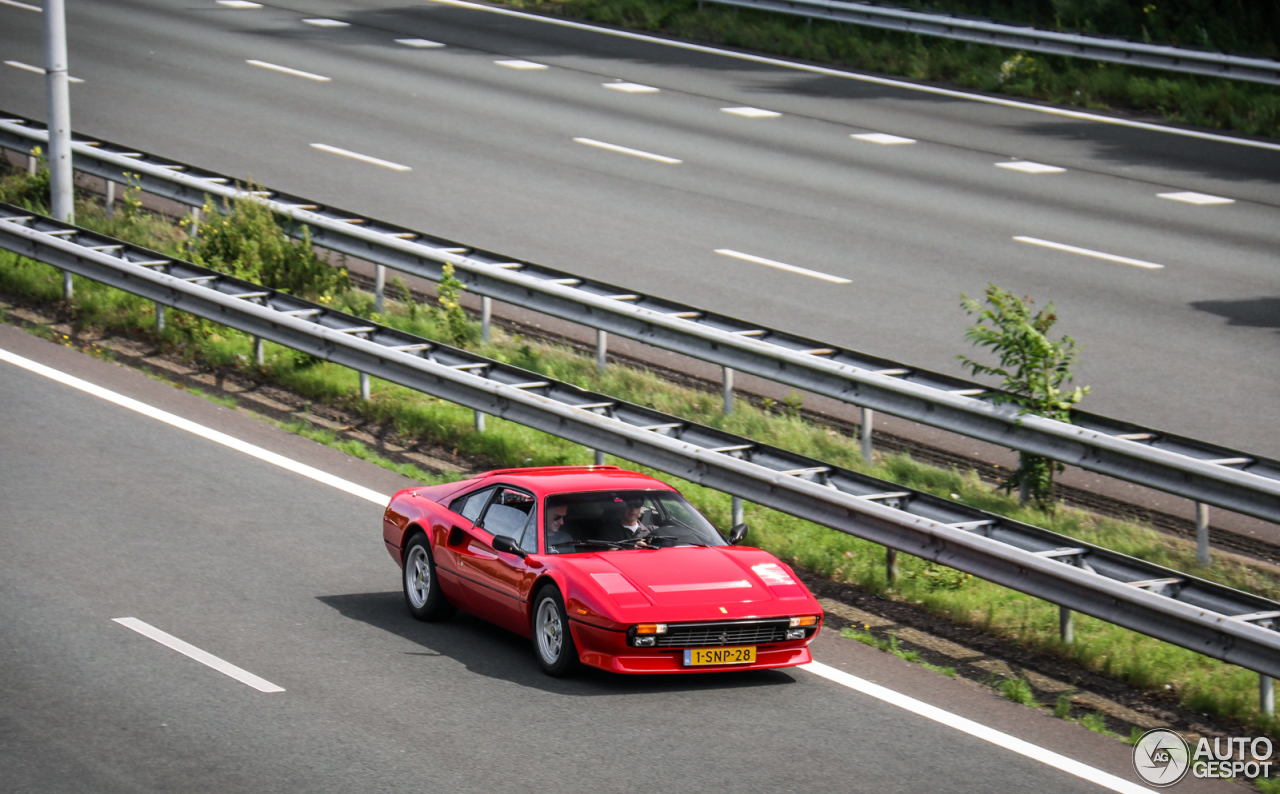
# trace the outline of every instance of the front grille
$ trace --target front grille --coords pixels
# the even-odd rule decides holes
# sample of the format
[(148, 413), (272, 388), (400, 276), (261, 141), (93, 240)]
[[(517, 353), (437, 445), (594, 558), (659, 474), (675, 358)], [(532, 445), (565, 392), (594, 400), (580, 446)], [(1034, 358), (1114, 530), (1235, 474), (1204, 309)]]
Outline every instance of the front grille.
[(689, 624), (669, 624), (666, 634), (657, 635), (657, 647), (686, 647), (756, 645), (784, 641), (789, 619), (768, 621), (724, 622)]

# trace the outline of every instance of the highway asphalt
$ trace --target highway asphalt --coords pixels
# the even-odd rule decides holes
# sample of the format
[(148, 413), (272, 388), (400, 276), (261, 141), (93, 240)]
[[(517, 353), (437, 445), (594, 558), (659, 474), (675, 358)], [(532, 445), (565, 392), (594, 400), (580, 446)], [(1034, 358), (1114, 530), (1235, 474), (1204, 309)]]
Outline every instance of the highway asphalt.
[[(744, 792), (1097, 791), (1096, 784), (802, 670), (688, 677), (628, 678), (593, 672), (558, 681), (540, 673), (527, 642), (465, 615), (445, 624), (419, 624), (408, 616), (398, 589), (398, 570), (381, 547), (379, 505), (0, 360), (0, 593), (0, 790), (17, 792), (288, 792), (473, 791), (480, 792), (739, 791)], [(815, 645), (816, 659), (1133, 783), (1129, 749), (1121, 743), (1003, 700), (984, 688), (933, 673), (830, 634)], [(409, 483), (400, 477), (128, 370), (0, 325), (0, 349), (385, 494)], [(115, 621), (133, 617), (284, 689), (265, 693), (190, 659)], [(1188, 780), (1179, 791), (1225, 790)]]
[[(989, 281), (1057, 305), (1061, 329), (1081, 341), (1080, 382), (1094, 386), (1086, 408), (1266, 455), (1280, 457), (1280, 433), (1271, 419), (1280, 409), (1276, 253), (1280, 248), (1280, 144), (1188, 136), (857, 80), (641, 41), (455, 4), (418, 2), (389, 6), (364, 0), (297, 0), (241, 10), (207, 0), (176, 4), (150, 0), (84, 0), (69, 9), (72, 97), (75, 129), (487, 248), (958, 375), (957, 353), (967, 353), (959, 294), (979, 295)], [(0, 4), (0, 60), (41, 64), (40, 15)], [(43, 81), (38, 73), (0, 65), (0, 109), (44, 119)], [(1159, 196), (1186, 192), (1234, 202), (1194, 205)], [(1021, 161), (1066, 170), (1033, 174), (1004, 167)], [(916, 142), (884, 144), (850, 136), (893, 135)], [(819, 276), (759, 264), (759, 258), (813, 271)], [(1109, 259), (1048, 247), (1043, 243), (1087, 249)], [(334, 148), (387, 162), (382, 165), (333, 153)], [(440, 43), (443, 47), (408, 46), (399, 39)], [(755, 118), (742, 107), (782, 114)]]

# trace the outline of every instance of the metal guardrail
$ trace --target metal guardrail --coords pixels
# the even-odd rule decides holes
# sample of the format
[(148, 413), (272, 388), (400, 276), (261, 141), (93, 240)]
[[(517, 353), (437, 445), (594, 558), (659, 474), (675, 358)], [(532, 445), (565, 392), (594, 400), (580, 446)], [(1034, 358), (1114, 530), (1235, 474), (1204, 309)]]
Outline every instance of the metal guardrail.
[(1272, 677), (1280, 677), (1280, 604), (959, 503), (943, 499), (593, 392), (319, 305), (11, 206), (0, 204), (0, 247), (10, 251), (345, 366), (614, 455), (897, 550), (952, 567), (1062, 606)]
[(837, 0), (706, 0), (716, 3), (818, 19), (823, 19), (1041, 53), (1161, 69), (1275, 85), (1280, 85), (1280, 60), (1240, 56), (1182, 47), (1141, 43), (1122, 38), (1043, 30), (1029, 26), (953, 15), (937, 11), (928, 13), (895, 7)]
[[(1071, 424), (1019, 413), (1011, 406), (992, 403), (999, 390), (722, 315), (453, 242), (280, 192), (265, 189), (256, 195), (270, 207), (308, 227), (315, 244), (438, 282), (444, 263), (451, 263), (469, 291), (835, 399), (1182, 496), (1280, 524), (1280, 462), (1086, 412), (1074, 411)], [(73, 143), (76, 169), (121, 185), (129, 180), (149, 192), (199, 208), (209, 196), (244, 196), (231, 177), (102, 141), (79, 138)], [(0, 117), (0, 147), (28, 152), (47, 137), (40, 124), (22, 117)]]

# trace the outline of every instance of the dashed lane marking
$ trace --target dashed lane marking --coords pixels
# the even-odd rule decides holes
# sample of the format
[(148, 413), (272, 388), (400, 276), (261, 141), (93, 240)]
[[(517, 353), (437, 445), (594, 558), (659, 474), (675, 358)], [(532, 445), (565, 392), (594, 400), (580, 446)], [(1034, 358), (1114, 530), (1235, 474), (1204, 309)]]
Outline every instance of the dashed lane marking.
[(327, 18), (310, 18), (301, 20), (303, 23), (308, 25), (325, 28), (338, 28), (349, 27), (351, 23)]
[(995, 166), (1000, 168), (1032, 174), (1049, 174), (1066, 172), (1065, 168), (1022, 160), (1015, 161), (996, 163)]
[(1089, 257), (1125, 264), (1147, 269), (1164, 269), (1164, 265), (1147, 261), (1130, 258), (1045, 240), (1037, 238), (1024, 236), (1016, 236), (1012, 239), (1020, 242)]
[(681, 164), (681, 160), (661, 155), (621, 146), (583, 137), (575, 137), (574, 141), (589, 146), (667, 164)]
[(548, 68), (546, 65), (530, 61), (529, 60), (497, 60), (493, 62), (497, 65), (516, 70), (544, 70)]
[[(9, 66), (34, 73), (43, 75), (47, 74), (46, 70), (42, 67), (36, 66), (13, 60), (7, 60), (3, 62)], [(75, 83), (80, 84), (85, 82), (83, 79), (68, 75), (67, 80), (71, 83)]]
[(914, 144), (917, 140), (885, 133), (866, 133), (864, 134), (852, 134), (850, 137), (857, 140), (884, 145), (895, 145)]
[(235, 9), (258, 9), (263, 7), (261, 3), (251, 2), (248, 0), (217, 0), (217, 4), (224, 7)]
[(627, 82), (612, 82), (602, 84), (604, 88), (625, 93), (658, 93), (660, 89), (653, 87)]
[(329, 82), (332, 78), (271, 63), (258, 60), (248, 59), (246, 63), (262, 68), (311, 80), (321, 82)]
[(716, 249), (715, 253), (777, 269), (822, 280), (836, 284), (845, 284), (852, 283), (850, 279), (832, 275), (813, 270), (728, 249)]
[(274, 693), (287, 691), (285, 689), (165, 632), (133, 617), (114, 618), (113, 621), (180, 653), (264, 693)]
[(41, 13), (44, 12), (42, 8), (37, 6), (31, 5), (13, 0), (0, 0), (0, 4), (6, 5), (25, 10)]
[(1170, 200), (1197, 205), (1218, 205), (1235, 203), (1234, 199), (1209, 195), (1195, 192), (1172, 192), (1157, 194), (1157, 197)]
[(367, 163), (398, 171), (411, 171), (412, 167), (336, 147), (321, 143), (312, 143), (310, 147), (323, 151)]
[(410, 39), (395, 39), (397, 43), (414, 48), (440, 48), (445, 46), (445, 44), (429, 40), (418, 38)]
[(751, 107), (731, 107), (727, 108), (721, 108), (721, 112), (748, 118), (776, 118), (781, 117), (782, 113)]

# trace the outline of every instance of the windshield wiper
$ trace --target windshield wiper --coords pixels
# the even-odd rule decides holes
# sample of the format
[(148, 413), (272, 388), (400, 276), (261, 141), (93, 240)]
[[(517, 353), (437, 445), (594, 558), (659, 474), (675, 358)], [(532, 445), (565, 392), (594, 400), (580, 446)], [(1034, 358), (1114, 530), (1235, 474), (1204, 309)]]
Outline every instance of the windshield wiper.
[(622, 548), (621, 544), (610, 541), (598, 540), (575, 540), (573, 541), (568, 541), (552, 544), (553, 547), (567, 546), (600, 546), (610, 548)]
[(647, 536), (635, 537), (618, 542), (618, 546), (631, 545), (637, 545), (644, 542), (665, 540), (677, 541), (680, 539), (674, 536), (645, 535)]

